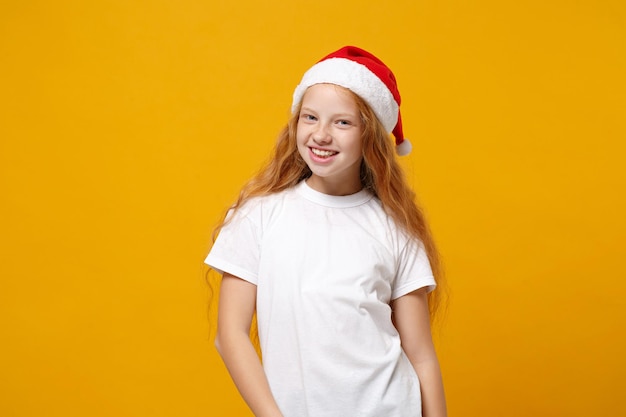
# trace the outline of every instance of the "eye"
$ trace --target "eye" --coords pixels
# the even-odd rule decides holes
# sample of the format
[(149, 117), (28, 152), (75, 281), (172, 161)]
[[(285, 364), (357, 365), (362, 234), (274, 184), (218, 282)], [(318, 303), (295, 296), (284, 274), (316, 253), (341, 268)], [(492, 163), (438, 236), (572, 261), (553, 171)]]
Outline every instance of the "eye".
[(348, 120), (338, 120), (336, 123), (340, 126), (348, 126), (352, 125), (352, 122)]
[(301, 114), (300, 117), (303, 121), (312, 122), (312, 121), (316, 121), (317, 119), (316, 117), (310, 114)]

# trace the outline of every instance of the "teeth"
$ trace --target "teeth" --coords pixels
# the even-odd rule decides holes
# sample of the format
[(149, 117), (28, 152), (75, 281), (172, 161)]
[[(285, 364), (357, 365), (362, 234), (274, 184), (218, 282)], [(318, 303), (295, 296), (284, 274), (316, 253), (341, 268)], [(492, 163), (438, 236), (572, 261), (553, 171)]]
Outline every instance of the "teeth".
[(328, 157), (333, 155), (337, 153), (337, 152), (325, 150), (315, 149), (317, 148), (311, 148), (312, 151), (315, 155), (323, 157)]

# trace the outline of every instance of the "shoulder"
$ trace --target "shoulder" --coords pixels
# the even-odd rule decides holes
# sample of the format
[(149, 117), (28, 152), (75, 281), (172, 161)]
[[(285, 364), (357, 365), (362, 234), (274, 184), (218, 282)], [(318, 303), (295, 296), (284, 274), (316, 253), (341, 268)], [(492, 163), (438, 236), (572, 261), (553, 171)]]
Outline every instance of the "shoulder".
[(383, 231), (387, 235), (401, 240), (406, 241), (409, 237), (402, 227), (401, 227), (385, 209), (381, 201), (376, 196), (359, 208), (369, 217), (371, 217), (377, 228)]
[(292, 187), (285, 190), (273, 193), (252, 197), (243, 202), (239, 207), (230, 209), (228, 216), (234, 220), (249, 219), (256, 223), (261, 223), (263, 219), (279, 211), (294, 194), (293, 187)]
[(241, 208), (243, 211), (264, 210), (280, 205), (294, 198), (295, 194), (295, 187), (291, 187), (284, 190), (250, 198)]
[(425, 253), (425, 248), (420, 238), (412, 234), (392, 217), (385, 209), (383, 205), (379, 199), (375, 197), (364, 206), (363, 210), (369, 212), (368, 216), (374, 219), (376, 228), (383, 236), (388, 243), (393, 249), (393, 253), (399, 256), (405, 253), (409, 253), (415, 255), (418, 253)]

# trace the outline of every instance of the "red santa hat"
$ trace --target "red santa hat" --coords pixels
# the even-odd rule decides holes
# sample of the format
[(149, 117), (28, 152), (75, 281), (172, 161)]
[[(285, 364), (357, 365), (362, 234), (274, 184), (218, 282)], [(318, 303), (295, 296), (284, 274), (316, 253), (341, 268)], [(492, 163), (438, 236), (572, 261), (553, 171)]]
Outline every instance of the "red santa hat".
[(323, 58), (305, 73), (300, 83), (296, 88), (293, 95), (292, 112), (294, 112), (301, 101), (307, 88), (316, 84), (326, 83), (338, 85), (350, 90), (359, 96), (370, 106), (385, 129), (394, 135), (396, 143), (396, 152), (400, 155), (406, 155), (410, 153), (412, 147), (409, 141), (403, 137), (402, 122), (399, 109), (401, 101), (395, 77), (390, 69), (380, 60), (369, 52), (354, 46), (346, 46)]

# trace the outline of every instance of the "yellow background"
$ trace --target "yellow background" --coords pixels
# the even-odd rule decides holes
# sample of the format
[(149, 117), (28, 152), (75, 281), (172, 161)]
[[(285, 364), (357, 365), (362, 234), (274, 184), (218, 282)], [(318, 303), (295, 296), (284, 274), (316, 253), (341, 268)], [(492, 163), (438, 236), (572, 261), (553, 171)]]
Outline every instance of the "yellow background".
[(316, 60), (344, 44), (357, 44), (381, 56), (396, 72), (402, 95), (405, 132), (416, 148), (403, 162), (428, 214), (443, 255), (452, 292), (446, 321), (437, 338), (451, 416), (624, 416), (625, 339), (624, 170), (626, 127), (626, 6), (622, 0), (542, 1), (321, 1), (314, 2), (61, 0), (1, 2), (0, 10), (0, 416), (249, 416), (209, 341), (203, 259), (209, 247), (211, 229), (236, 192), (266, 156), (288, 115), (291, 94), (302, 73)]

